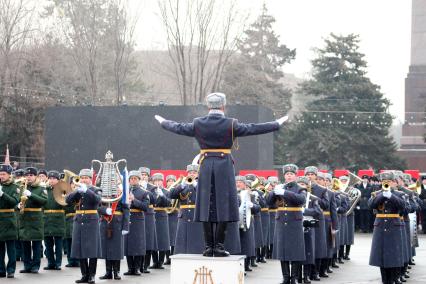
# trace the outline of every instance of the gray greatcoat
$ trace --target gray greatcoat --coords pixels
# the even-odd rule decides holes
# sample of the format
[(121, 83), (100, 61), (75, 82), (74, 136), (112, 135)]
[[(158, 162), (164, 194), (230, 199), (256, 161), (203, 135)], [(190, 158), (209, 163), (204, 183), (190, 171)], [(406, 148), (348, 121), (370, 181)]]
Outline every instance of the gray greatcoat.
[(149, 203), (149, 193), (145, 190), (141, 189), (138, 185), (130, 188), (130, 192), (134, 195), (134, 200), (131, 202), (130, 207), (131, 212), (130, 213), (129, 232), (124, 238), (124, 256), (142, 256), (146, 254), (146, 243), (145, 216), (144, 212), (148, 211)]
[[(179, 199), (180, 207), (178, 215), (178, 219), (175, 246), (175, 254), (183, 253), (184, 254), (201, 254), (204, 249), (204, 239), (202, 223), (198, 222), (194, 222), (194, 216), (195, 208), (191, 208), (195, 205), (197, 188), (192, 185), (180, 185), (170, 190), (170, 199)], [(181, 208), (188, 206), (190, 208)]]
[(120, 199), (117, 204), (116, 210), (112, 216), (107, 215), (106, 211), (109, 206), (107, 205), (101, 206), (98, 210), (99, 214), (101, 217), (100, 225), (101, 247), (101, 254), (100, 258), (108, 260), (119, 260), (123, 259), (124, 255), (124, 238), (122, 232), (124, 230), (129, 232), (129, 208), (128, 204), (123, 203)]
[[(235, 173), (233, 160), (231, 155), (220, 151), (205, 153), (201, 156), (198, 182), (199, 192), (197, 195), (195, 215), (195, 221), (208, 222), (235, 222), (239, 220), (237, 193), (235, 179)], [(222, 114), (218, 113), (212, 113), (203, 117), (195, 118), (192, 123), (178, 123), (167, 119), (160, 124), (163, 128), (174, 133), (196, 138), (201, 150), (231, 149), (235, 138), (245, 136), (262, 134), (278, 130), (280, 125), (276, 122), (253, 124), (240, 123), (235, 119), (226, 117)]]
[[(96, 213), (94, 214), (76, 214), (74, 217), (71, 252), (71, 257), (76, 259), (97, 258), (101, 256), (101, 252), (99, 219), (99, 215)], [(82, 193), (75, 191), (68, 195), (66, 199), (66, 204), (75, 204), (80, 203), (76, 210), (97, 210), (101, 202), (101, 193), (100, 189), (90, 186), (89, 186), (86, 192)]]
[[(374, 224), (373, 236), (369, 263), (370, 265), (384, 268), (401, 267), (404, 265), (403, 252), (403, 245), (401, 231), (403, 227), (403, 222), (399, 217), (380, 218), (376, 217)], [(388, 199), (384, 197), (382, 191), (374, 192), (369, 200), (369, 206), (371, 210), (377, 210), (378, 214), (398, 214), (405, 208), (404, 200), (400, 194), (392, 190), (392, 196)]]
[(156, 200), (156, 199), (153, 193), (155, 187), (150, 184), (148, 184), (146, 189), (148, 193), (149, 199), (149, 207), (147, 211), (145, 212), (145, 216), (146, 250), (149, 251), (155, 251), (158, 249), (157, 238), (155, 216), (154, 207)]
[(275, 233), (273, 247), (273, 258), (283, 261), (303, 261), (306, 259), (305, 254), (305, 250), (304, 241), (303, 218), (302, 210), (298, 211), (285, 211), (285, 207), (298, 207), (302, 208), (305, 204), (306, 200), (306, 189), (300, 187), (294, 182), (286, 184), (284, 195), (280, 196), (276, 195), (273, 191), (269, 193), (267, 200), (269, 205), (275, 204), (279, 207), (276, 216)]
[[(328, 254), (326, 234), (326, 227), (324, 215), (323, 214), (318, 218), (319, 222), (318, 227), (315, 228), (315, 258), (318, 259), (327, 258)], [(319, 203), (320, 206), (323, 211), (330, 211), (330, 201), (327, 189), (316, 184), (312, 185), (312, 194), (320, 198)]]
[[(168, 215), (166, 209), (171, 206), (171, 201), (168, 196), (169, 192), (163, 188), (161, 189), (164, 195), (155, 196), (156, 200), (155, 207), (154, 212), (155, 210), (155, 223), (157, 242), (157, 251), (166, 251), (170, 249), (170, 238), (169, 234)], [(155, 191), (155, 187), (153, 190)]]

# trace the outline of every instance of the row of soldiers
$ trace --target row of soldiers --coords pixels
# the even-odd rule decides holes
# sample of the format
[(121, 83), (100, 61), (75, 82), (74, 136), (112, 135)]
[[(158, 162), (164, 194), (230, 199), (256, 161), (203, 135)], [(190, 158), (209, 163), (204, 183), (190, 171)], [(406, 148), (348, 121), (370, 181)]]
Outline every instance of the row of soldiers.
[[(40, 265), (41, 241), (45, 242), (48, 265), (45, 269), (60, 269), (62, 258), (62, 243), (68, 248), (68, 267), (81, 266), (82, 277), (77, 283), (94, 283), (97, 257), (106, 259), (106, 273), (101, 279), (120, 279), (120, 260), (126, 255), (128, 270), (124, 275), (137, 275), (149, 273), (149, 269), (163, 269), (163, 264), (170, 264), (170, 253), (192, 253), (199, 254), (204, 251), (204, 240), (221, 239), (221, 235), (209, 236), (209, 232), (221, 232), (216, 230), (203, 230), (203, 224), (193, 221), (196, 197), (198, 165), (187, 165), (188, 178), (177, 183), (175, 176), (166, 176), (167, 187), (163, 187), (164, 177), (161, 173), (150, 176), (150, 170), (144, 167), (129, 173), (130, 195), (130, 204), (119, 201), (115, 206), (102, 205), (99, 189), (92, 186), (92, 172), (86, 168), (80, 171), (80, 183), (75, 191), (67, 197), (68, 206), (60, 206), (53, 197), (52, 187), (61, 179), (58, 171), (52, 171), (47, 174), (49, 185), (41, 188), (36, 168), (26, 168), (27, 189), (23, 192), (10, 176), (11, 170), (7, 165), (1, 165), (0, 176), (2, 187), (0, 194), (0, 214), (10, 218), (1, 218), (7, 230), (0, 240), (6, 243), (0, 249), (7, 248), (9, 261), (7, 267), (0, 259), (0, 276), (13, 277), (15, 266), (14, 251), (18, 238), (23, 245), (24, 273), (37, 273)], [(235, 177), (238, 191), (249, 191), (251, 197), (250, 206), (252, 214), (251, 226), (247, 228), (239, 222), (228, 224), (226, 237), (223, 241), (223, 253), (246, 254), (245, 269), (249, 271), (259, 263), (264, 263), (267, 257), (281, 260), (283, 283), (309, 282), (326, 278), (344, 259), (349, 260), (349, 252), (354, 240), (354, 213), (347, 215), (351, 201), (345, 193), (334, 187), (331, 175), (322, 173), (315, 167), (305, 167), (305, 177), (296, 177), (297, 165), (286, 165), (283, 169), (285, 183), (281, 186), (277, 177), (269, 177), (267, 181), (256, 183), (257, 177), (252, 174)], [(405, 280), (415, 250), (409, 236), (405, 235), (406, 248), (404, 262), (399, 268), (398, 279), (391, 283)], [(372, 257), (388, 251), (373, 252), (378, 246), (376, 237), (373, 242)], [(24, 209), (19, 196), (27, 196)], [(344, 183), (348, 182), (348, 176), (343, 176), (339, 179)], [(387, 272), (385, 264), (371, 263), (383, 267)], [(17, 215), (16, 210), (23, 212)]]

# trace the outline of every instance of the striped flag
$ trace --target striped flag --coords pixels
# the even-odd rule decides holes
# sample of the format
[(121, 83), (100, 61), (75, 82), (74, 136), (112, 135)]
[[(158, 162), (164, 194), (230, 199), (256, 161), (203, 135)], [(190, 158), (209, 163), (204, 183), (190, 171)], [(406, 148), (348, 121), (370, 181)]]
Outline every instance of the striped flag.
[(128, 171), (126, 166), (122, 172), (122, 187), (123, 191), (122, 198), (122, 202), (126, 204), (130, 204), (129, 197), (129, 187), (128, 182), (129, 184), (128, 177)]
[(5, 156), (4, 164), (10, 165), (10, 157), (8, 145), (7, 143), (6, 155)]

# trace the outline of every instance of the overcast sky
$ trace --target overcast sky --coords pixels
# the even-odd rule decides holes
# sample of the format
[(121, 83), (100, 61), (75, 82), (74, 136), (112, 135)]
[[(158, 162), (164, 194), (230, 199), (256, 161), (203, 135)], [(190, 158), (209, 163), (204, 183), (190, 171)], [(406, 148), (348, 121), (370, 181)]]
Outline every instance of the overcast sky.
[[(251, 13), (251, 22), (261, 13), (261, 6), (265, 2), (269, 11), (276, 19), (274, 29), (280, 37), (281, 42), (291, 48), (295, 48), (297, 53), (295, 60), (284, 68), (285, 73), (294, 73), (297, 77), (306, 78), (311, 70), (310, 61), (314, 55), (311, 48), (322, 46), (324, 38), (331, 33), (344, 34), (354, 33), (359, 34), (361, 39), (360, 48), (365, 55), (368, 63), (368, 75), (374, 83), (380, 85), (384, 94), (392, 101), (391, 111), (393, 115), (397, 116), (397, 120), (404, 120), (404, 82), (410, 62), (411, 0), (265, 0), (240, 0), (239, 4), (242, 10)], [(143, 5), (142, 12), (137, 32), (138, 49), (165, 49), (165, 37), (158, 14), (157, 0), (146, 0)]]

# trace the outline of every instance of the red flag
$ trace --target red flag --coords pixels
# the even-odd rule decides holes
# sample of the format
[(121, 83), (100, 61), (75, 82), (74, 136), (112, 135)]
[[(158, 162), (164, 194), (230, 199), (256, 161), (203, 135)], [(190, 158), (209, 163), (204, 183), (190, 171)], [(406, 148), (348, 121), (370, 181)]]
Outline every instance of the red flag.
[(4, 164), (10, 165), (10, 158), (8, 144), (7, 146), (6, 153), (5, 157)]

